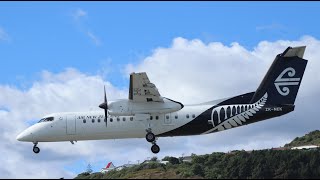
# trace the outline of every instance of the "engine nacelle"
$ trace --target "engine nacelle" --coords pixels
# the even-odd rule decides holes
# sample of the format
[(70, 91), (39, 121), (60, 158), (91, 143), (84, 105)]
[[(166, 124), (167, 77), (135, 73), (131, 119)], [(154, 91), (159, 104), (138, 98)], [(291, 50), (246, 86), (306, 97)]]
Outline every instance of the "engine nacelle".
[(172, 100), (165, 98), (163, 98), (164, 102), (134, 102), (131, 100), (121, 100), (113, 102), (111, 102), (108, 106), (109, 114), (115, 116), (129, 116), (137, 114), (150, 114), (169, 113), (174, 112), (179, 110), (183, 108), (184, 107), (182, 103), (176, 102)]

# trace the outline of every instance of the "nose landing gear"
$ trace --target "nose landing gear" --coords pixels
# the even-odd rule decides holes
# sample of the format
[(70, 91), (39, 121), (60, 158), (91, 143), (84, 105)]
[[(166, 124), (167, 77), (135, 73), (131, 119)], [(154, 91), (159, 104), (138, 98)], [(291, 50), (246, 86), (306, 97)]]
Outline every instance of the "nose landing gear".
[(40, 148), (38, 146), (37, 148), (37, 144), (39, 143), (35, 142), (33, 147), (33, 151), (36, 155), (37, 154), (40, 152)]
[(151, 143), (152, 143), (151, 150), (152, 152), (156, 154), (157, 153), (160, 151), (160, 147), (156, 144), (156, 138), (154, 134), (152, 133), (151, 128), (150, 128), (146, 130), (147, 132), (146, 136), (146, 140)]

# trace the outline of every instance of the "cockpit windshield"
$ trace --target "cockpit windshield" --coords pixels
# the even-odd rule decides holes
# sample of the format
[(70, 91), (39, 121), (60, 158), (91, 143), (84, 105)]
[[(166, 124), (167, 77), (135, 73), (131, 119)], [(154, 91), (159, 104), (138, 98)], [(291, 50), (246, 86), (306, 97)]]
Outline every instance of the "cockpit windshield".
[(41, 119), (38, 123), (44, 122), (53, 121), (54, 119), (54, 117), (49, 117)]

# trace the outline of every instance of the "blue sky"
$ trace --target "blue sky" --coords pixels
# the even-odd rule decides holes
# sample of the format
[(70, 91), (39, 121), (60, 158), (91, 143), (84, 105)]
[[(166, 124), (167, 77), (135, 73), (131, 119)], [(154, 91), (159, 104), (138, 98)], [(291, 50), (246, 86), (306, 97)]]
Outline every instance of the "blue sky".
[[(320, 38), (320, 27), (317, 20), (320, 15), (320, 2), (315, 2), (0, 2), (0, 87), (7, 85), (14, 86), (24, 90), (30, 88), (35, 81), (41, 78), (41, 72), (45, 70), (55, 74), (63, 72), (70, 67), (88, 75), (102, 75), (105, 80), (110, 81), (112, 85), (120, 89), (127, 88), (129, 78), (124, 76), (124, 70), (127, 64), (138, 64), (147, 57), (152, 55), (154, 50), (159, 47), (170, 47), (175, 38), (182, 37), (188, 40), (199, 39), (204, 43), (215, 42), (220, 42), (228, 46), (233, 42), (237, 42), (248, 50), (253, 50), (259, 42), (264, 41), (272, 42), (279, 40), (296, 41), (306, 34), (316, 39)], [(76, 174), (85, 170), (89, 161), (96, 172), (107, 163), (105, 159), (94, 158), (88, 159), (77, 157), (72, 162), (68, 161), (63, 168)], [(6, 106), (2, 106), (0, 101), (0, 109), (9, 113), (11, 109)], [(34, 120), (28, 123), (38, 122), (35, 117), (27, 117)], [(122, 148), (124, 143), (120, 142), (116, 146)], [(104, 150), (112, 149), (113, 144)], [(121, 162), (127, 163), (127, 159), (123, 159)], [(31, 154), (31, 147), (28, 152), (22, 152)], [(46, 160), (38, 158), (41, 162)]]
[[(183, 37), (189, 39), (198, 38), (205, 42), (218, 41), (228, 45), (232, 42), (236, 41), (246, 48), (251, 49), (259, 42), (263, 40), (271, 41), (281, 39), (292, 40), (306, 34), (319, 38), (320, 26), (316, 25), (315, 17), (319, 17), (319, 2), (1, 2), (0, 11), (0, 26), (7, 35), (7, 39), (0, 41), (0, 66), (3, 67), (0, 73), (0, 83), (29, 87), (32, 80), (37, 79), (41, 70), (48, 70), (55, 73), (63, 71), (67, 67), (72, 67), (89, 74), (95, 74), (103, 68), (113, 69), (108, 75), (108, 79), (115, 84), (123, 87), (127, 86), (128, 80), (122, 76), (119, 69), (128, 63), (136, 63), (152, 53), (152, 50), (158, 47), (168, 47), (174, 37)], [(84, 12), (83, 16), (76, 18), (75, 13), (80, 10)]]

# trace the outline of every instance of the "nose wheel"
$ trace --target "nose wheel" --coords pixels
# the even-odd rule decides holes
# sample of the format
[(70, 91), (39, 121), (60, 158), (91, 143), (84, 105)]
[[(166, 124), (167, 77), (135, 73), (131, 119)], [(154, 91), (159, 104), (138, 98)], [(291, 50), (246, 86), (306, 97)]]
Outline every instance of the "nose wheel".
[(151, 150), (152, 152), (156, 154), (157, 153), (159, 153), (160, 149), (160, 148), (156, 143), (156, 138), (154, 134), (152, 133), (151, 129), (147, 129), (146, 140), (151, 143), (152, 143)]
[(40, 152), (40, 148), (38, 147), (37, 146), (38, 143), (34, 143), (33, 150), (34, 153), (37, 154)]

